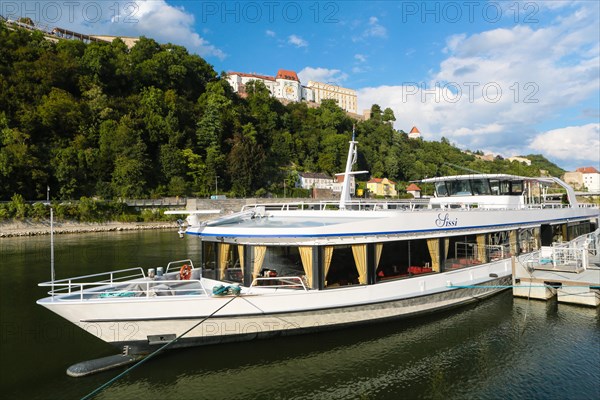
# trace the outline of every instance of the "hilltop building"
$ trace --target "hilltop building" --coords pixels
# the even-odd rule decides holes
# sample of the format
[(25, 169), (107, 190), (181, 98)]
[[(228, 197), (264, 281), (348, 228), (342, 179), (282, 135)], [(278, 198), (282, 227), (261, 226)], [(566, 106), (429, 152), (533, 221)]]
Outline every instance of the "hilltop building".
[(312, 90), (314, 95), (314, 101), (318, 103), (326, 99), (332, 99), (337, 100), (338, 106), (348, 112), (356, 114), (357, 112), (357, 96), (356, 91), (336, 85), (323, 83), (314, 81), (308, 81), (307, 88)]
[(523, 157), (517, 156), (513, 156), (506, 159), (512, 162), (512, 161), (516, 161), (520, 163), (524, 163), (528, 166), (531, 166), (531, 160), (528, 159)]
[(577, 189), (587, 188), (588, 191), (593, 192), (600, 192), (600, 172), (596, 168), (592, 167), (582, 167), (574, 171), (565, 173), (563, 179), (568, 183), (572, 185)]
[(411, 139), (417, 139), (421, 137), (421, 133), (420, 132), (416, 126), (413, 126), (411, 130), (408, 134), (408, 137)]
[(26, 18), (27, 22), (22, 22), (22, 18), (18, 20), (7, 18), (0, 16), (0, 19), (5, 21), (10, 30), (14, 27), (18, 27), (33, 31), (38, 31), (42, 33), (46, 40), (57, 43), (60, 40), (78, 40), (88, 44), (94, 42), (103, 42), (110, 43), (115, 39), (120, 38), (124, 43), (130, 49), (139, 41), (138, 37), (115, 36), (107, 35), (84, 34), (58, 27), (51, 28), (46, 25), (36, 24), (28, 18)]
[(495, 160), (496, 158), (495, 154), (489, 153), (484, 155), (477, 154), (473, 154), (475, 157), (481, 160), (491, 162)]
[(297, 102), (304, 101), (320, 104), (323, 99), (332, 99), (336, 100), (339, 107), (350, 113), (356, 114), (357, 110), (357, 98), (356, 91), (338, 86), (314, 81), (309, 81), (306, 87), (302, 85), (295, 71), (280, 69), (276, 76), (261, 75), (252, 73), (232, 72), (227, 73), (227, 80), (235, 92), (242, 96), (247, 96), (246, 87), (247, 83), (253, 80), (258, 80), (263, 82), (270, 92), (272, 96), (280, 100)]

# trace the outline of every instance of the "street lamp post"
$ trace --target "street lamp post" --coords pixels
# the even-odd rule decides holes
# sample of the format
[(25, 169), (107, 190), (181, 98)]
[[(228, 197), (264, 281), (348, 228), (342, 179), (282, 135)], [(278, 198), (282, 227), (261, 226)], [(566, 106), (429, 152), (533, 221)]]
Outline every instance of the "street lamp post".
[[(51, 279), (52, 283), (54, 283), (55, 277), (55, 268), (54, 263), (55, 265), (54, 256), (54, 242), (53, 219), (53, 209), (50, 202), (50, 188), (48, 184), (47, 189), (47, 204), (50, 208), (50, 227), (51, 249), (51, 255), (50, 259), (51, 267)], [(54, 286), (52, 286), (52, 290), (54, 290)]]

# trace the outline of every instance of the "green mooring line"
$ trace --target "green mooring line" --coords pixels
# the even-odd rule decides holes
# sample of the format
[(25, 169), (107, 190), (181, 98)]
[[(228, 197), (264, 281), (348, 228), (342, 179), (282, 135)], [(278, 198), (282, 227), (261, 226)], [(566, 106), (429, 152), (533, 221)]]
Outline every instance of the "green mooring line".
[(151, 358), (152, 358), (165, 349), (176, 342), (181, 338), (190, 332), (198, 326), (213, 316), (229, 304), (240, 295), (236, 295), (212, 313), (203, 319), (186, 331), (179, 336), (159, 348), (132, 366), (110, 380), (97, 388), (93, 391), (82, 398), (82, 400), (87, 400), (92, 398), (111, 385), (119, 379)]

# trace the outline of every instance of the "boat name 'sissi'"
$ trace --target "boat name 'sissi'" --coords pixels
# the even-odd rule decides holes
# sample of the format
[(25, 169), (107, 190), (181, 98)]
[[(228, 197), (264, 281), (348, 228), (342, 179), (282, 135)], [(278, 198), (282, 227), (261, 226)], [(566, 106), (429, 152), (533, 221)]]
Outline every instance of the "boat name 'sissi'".
[(436, 220), (435, 221), (435, 225), (440, 228), (447, 227), (454, 227), (458, 226), (458, 218), (453, 219), (451, 218), (450, 217), (448, 213), (439, 213)]

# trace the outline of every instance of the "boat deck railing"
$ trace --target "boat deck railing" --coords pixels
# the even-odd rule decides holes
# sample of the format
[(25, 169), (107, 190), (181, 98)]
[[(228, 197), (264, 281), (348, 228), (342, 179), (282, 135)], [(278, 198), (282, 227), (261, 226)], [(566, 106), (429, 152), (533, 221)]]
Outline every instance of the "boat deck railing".
[(248, 289), (247, 293), (251, 293), (253, 288), (286, 289), (303, 289), (304, 291), (308, 291), (303, 279), (297, 276), (283, 276), (281, 277), (258, 277), (254, 279)]
[(189, 264), (191, 268), (193, 276), (195, 269), (190, 259), (169, 262), (164, 276), (152, 278), (148, 277), (142, 267), (137, 267), (50, 281), (39, 283), (39, 287), (49, 287), (48, 295), (54, 298), (59, 296), (61, 301), (74, 300), (78, 301), (92, 299), (124, 298), (133, 297), (151, 297), (169, 295), (188, 295), (192, 294), (209, 295), (202, 282), (201, 276), (197, 279), (182, 280), (173, 278), (177, 277), (178, 273), (169, 270), (175, 265)]
[(538, 251), (533, 253), (526, 263), (531, 270), (556, 270), (578, 272), (587, 270), (590, 265), (590, 257), (594, 257), (598, 255), (600, 246), (600, 228), (594, 232), (580, 236), (573, 240), (568, 242), (564, 242), (554, 243), (550, 246), (544, 246)]
[[(515, 206), (502, 203), (495, 204), (489, 203), (478, 203), (475, 197), (473, 201), (467, 202), (463, 199), (452, 202), (440, 204), (430, 204), (430, 199), (397, 200), (383, 201), (370, 201), (354, 200), (345, 203), (345, 210), (368, 211), (381, 211), (385, 210), (408, 211), (416, 211), (436, 209), (488, 210), (555, 209), (573, 208), (571, 204), (553, 203), (535, 203)], [(265, 211), (302, 211), (313, 210), (318, 211), (335, 210), (339, 210), (339, 202), (335, 201), (327, 200), (318, 202), (265, 203), (261, 204), (251, 204), (243, 206), (241, 212), (255, 212), (258, 216), (262, 215)], [(594, 204), (579, 203), (574, 208), (597, 208)]]
[[(307, 202), (271, 203), (244, 205), (241, 211), (275, 211), (316, 210), (322, 211), (329, 210), (339, 210), (339, 201), (325, 200), (317, 202)], [(413, 210), (419, 208), (427, 208), (429, 204), (429, 199), (415, 199), (413, 200), (381, 201), (368, 201), (356, 200), (346, 202), (345, 207), (348, 210), (357, 210), (361, 211), (374, 210)]]

